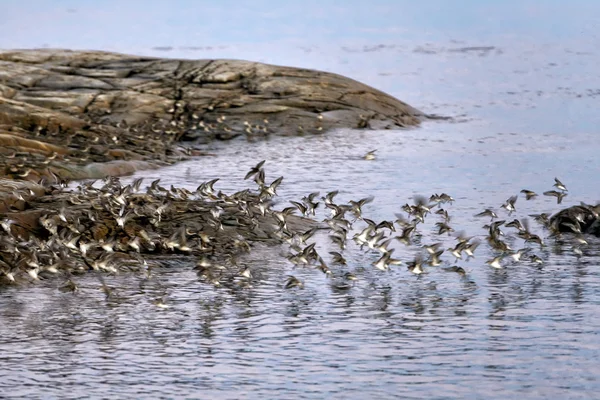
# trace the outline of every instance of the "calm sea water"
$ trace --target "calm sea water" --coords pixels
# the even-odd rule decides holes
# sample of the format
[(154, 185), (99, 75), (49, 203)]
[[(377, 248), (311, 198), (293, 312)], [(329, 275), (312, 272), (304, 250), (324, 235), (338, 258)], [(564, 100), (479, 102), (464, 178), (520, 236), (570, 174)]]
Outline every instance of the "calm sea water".
[[(330, 266), (335, 276), (328, 280), (319, 270), (296, 268), (283, 256), (286, 247), (258, 248), (241, 261), (253, 270), (252, 289), (215, 288), (199, 282), (188, 260), (174, 260), (148, 281), (135, 274), (106, 277), (117, 296), (106, 301), (95, 276), (79, 277), (80, 292), (73, 294), (59, 292), (60, 280), (0, 289), (0, 394), (6, 398), (190, 398), (510, 398), (593, 398), (600, 389), (598, 361), (600, 357), (600, 240), (591, 237), (582, 257), (576, 258), (569, 237), (560, 243), (548, 238), (546, 246), (529, 245), (544, 264), (505, 262), (505, 269), (494, 270), (485, 263), (493, 254), (482, 244), (471, 261), (456, 260), (445, 252), (441, 267), (430, 267), (418, 278), (401, 265), (383, 273), (371, 265), (379, 256), (350, 244), (344, 252), (349, 266)], [(450, 225), (470, 236), (484, 237), (486, 219), (473, 216), (489, 206), (508, 219), (500, 204), (526, 187), (539, 193), (550, 189), (558, 176), (570, 190), (560, 208), (554, 199), (542, 196), (528, 202), (519, 197), (515, 218), (529, 217), (533, 232), (544, 234), (528, 215), (559, 210), (563, 206), (598, 201), (599, 152), (597, 98), (600, 94), (598, 33), (600, 6), (594, 1), (577, 1), (566, 7), (561, 1), (447, 2), (439, 0), (417, 5), (409, 1), (346, 2), (343, 7), (326, 2), (205, 2), (97, 2), (85, 6), (76, 1), (49, 2), (23, 1), (1, 6), (0, 27), (12, 34), (0, 36), (0, 48), (37, 47), (91, 48), (168, 57), (205, 58), (240, 58), (337, 72), (375, 86), (427, 112), (453, 116), (452, 122), (431, 122), (411, 131), (338, 131), (319, 136), (273, 139), (256, 143), (237, 141), (204, 145), (212, 155), (160, 170), (139, 172), (136, 176), (195, 189), (201, 182), (218, 177), (217, 188), (227, 192), (253, 186), (242, 178), (251, 166), (266, 158), (267, 181), (283, 175), (278, 208), (313, 191), (339, 190), (338, 201), (356, 200), (373, 194), (375, 200), (363, 208), (365, 216), (377, 221), (393, 218), (413, 196), (447, 192), (457, 200), (446, 207), (452, 218)], [(442, 241), (446, 249), (455, 243), (454, 237), (435, 233), (436, 216), (429, 216), (422, 228), (422, 245)], [(417, 246), (397, 245), (395, 255), (406, 263), (422, 250)], [(328, 251), (336, 250), (324, 234), (314, 239), (328, 263)], [(284, 290), (286, 276), (292, 274), (305, 282), (304, 289)], [(443, 270), (455, 264), (467, 271), (465, 277)], [(352, 271), (359, 279), (350, 285), (340, 277)], [(377, 160), (367, 162), (361, 156), (375, 148)], [(156, 307), (155, 300), (162, 298), (169, 308)], [(523, 246), (522, 240), (509, 240), (515, 249)]]

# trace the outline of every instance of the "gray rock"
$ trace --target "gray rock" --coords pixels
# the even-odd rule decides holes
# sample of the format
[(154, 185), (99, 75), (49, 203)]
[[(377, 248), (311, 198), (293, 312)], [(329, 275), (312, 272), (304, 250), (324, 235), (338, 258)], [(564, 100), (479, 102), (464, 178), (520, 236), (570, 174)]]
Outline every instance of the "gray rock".
[[(226, 140), (241, 136), (254, 139), (272, 135), (321, 134), (332, 128), (403, 128), (417, 125), (428, 116), (407, 104), (371, 87), (334, 73), (235, 60), (184, 60), (153, 58), (102, 52), (39, 49), (0, 52), (0, 157), (0, 171), (0, 175), (15, 179), (38, 180), (42, 177), (52, 178), (56, 175), (76, 179), (86, 176), (85, 164), (121, 161), (174, 162), (182, 157), (172, 155), (178, 141), (205, 142), (215, 139)], [(103, 174), (116, 174), (120, 172), (107, 166)]]

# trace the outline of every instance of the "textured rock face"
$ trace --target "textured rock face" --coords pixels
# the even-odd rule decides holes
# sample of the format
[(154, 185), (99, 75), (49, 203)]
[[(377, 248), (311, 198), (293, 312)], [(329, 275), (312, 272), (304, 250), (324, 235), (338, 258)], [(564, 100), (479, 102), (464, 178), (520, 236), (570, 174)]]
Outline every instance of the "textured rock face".
[(348, 78), (324, 72), (235, 60), (181, 60), (152, 58), (100, 52), (53, 50), (31, 50), (27, 51), (0, 51), (0, 175), (15, 179), (39, 180), (43, 176), (56, 181), (56, 177), (76, 179), (95, 175), (83, 166), (93, 163), (103, 163), (102, 168), (96, 168), (96, 175), (120, 174), (123, 164), (104, 164), (110, 161), (120, 161), (156, 164), (175, 161), (190, 154), (185, 150), (178, 150), (174, 143), (187, 140), (204, 141), (244, 136), (251, 140), (273, 134), (282, 135), (319, 134), (336, 127), (366, 128), (406, 127), (416, 125), (426, 116), (414, 108), (386, 94)]

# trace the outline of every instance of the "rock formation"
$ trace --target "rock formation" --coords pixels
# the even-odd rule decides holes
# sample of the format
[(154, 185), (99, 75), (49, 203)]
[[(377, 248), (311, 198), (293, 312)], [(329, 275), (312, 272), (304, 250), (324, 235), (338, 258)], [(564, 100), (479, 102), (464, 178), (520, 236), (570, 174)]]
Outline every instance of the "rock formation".
[[(156, 181), (145, 191), (136, 184), (122, 186), (114, 176), (132, 173), (135, 169), (157, 167), (203, 153), (193, 148), (194, 143), (243, 137), (253, 141), (271, 135), (319, 135), (332, 128), (383, 128), (416, 126), (426, 115), (393, 97), (355, 81), (336, 74), (236, 60), (173, 60), (108, 53), (55, 50), (31, 50), (27, 51), (0, 51), (0, 284), (37, 279), (46, 275), (68, 276), (90, 270), (112, 272), (133, 267), (139, 269), (156, 262), (163, 254), (177, 254), (198, 260), (198, 276), (214, 284), (248, 274), (236, 270), (235, 254), (249, 250), (254, 242), (296, 240), (298, 235), (309, 238), (316, 226), (312, 220), (291, 215), (291, 210), (278, 211), (270, 208), (270, 200), (280, 179), (266, 185), (263, 170), (256, 170), (258, 191), (244, 191), (230, 195), (212, 190), (212, 182), (201, 184), (196, 192), (161, 187)], [(99, 187), (84, 182), (74, 191), (64, 190), (68, 180), (104, 178)], [(307, 251), (298, 257), (311, 259), (313, 254)], [(224, 259), (229, 268), (221, 268)]]
[(204, 142), (215, 139), (224, 140), (243, 135), (251, 140), (273, 134), (284, 135), (319, 134), (336, 127), (365, 128), (407, 127), (416, 125), (427, 116), (414, 108), (384, 93), (348, 78), (330, 73), (237, 60), (183, 60), (155, 58), (100, 52), (56, 50), (29, 50), (25, 51), (0, 51), (0, 175), (11, 179), (39, 181), (42, 176), (51, 180), (93, 178), (130, 173), (134, 170), (172, 162), (195, 153), (177, 144), (183, 141)]

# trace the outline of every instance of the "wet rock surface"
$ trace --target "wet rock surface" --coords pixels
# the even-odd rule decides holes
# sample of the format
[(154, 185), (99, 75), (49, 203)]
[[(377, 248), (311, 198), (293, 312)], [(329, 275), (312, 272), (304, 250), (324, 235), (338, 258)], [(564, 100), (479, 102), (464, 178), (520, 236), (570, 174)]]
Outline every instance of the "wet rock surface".
[(272, 135), (320, 134), (332, 128), (393, 128), (414, 126), (427, 116), (416, 109), (384, 93), (348, 78), (325, 72), (235, 60), (182, 60), (153, 58), (102, 52), (55, 50), (28, 50), (24, 51), (0, 51), (0, 176), (37, 181), (44, 177), (50, 180), (93, 178), (129, 173), (136, 169), (163, 165), (197, 153), (176, 144), (183, 142), (205, 142), (215, 139), (226, 140), (241, 136), (251, 140)]
[(600, 204), (593, 206), (595, 205), (582, 204), (564, 209), (554, 215), (550, 219), (550, 226), (557, 232), (568, 232), (578, 234), (592, 234), (600, 237)]

